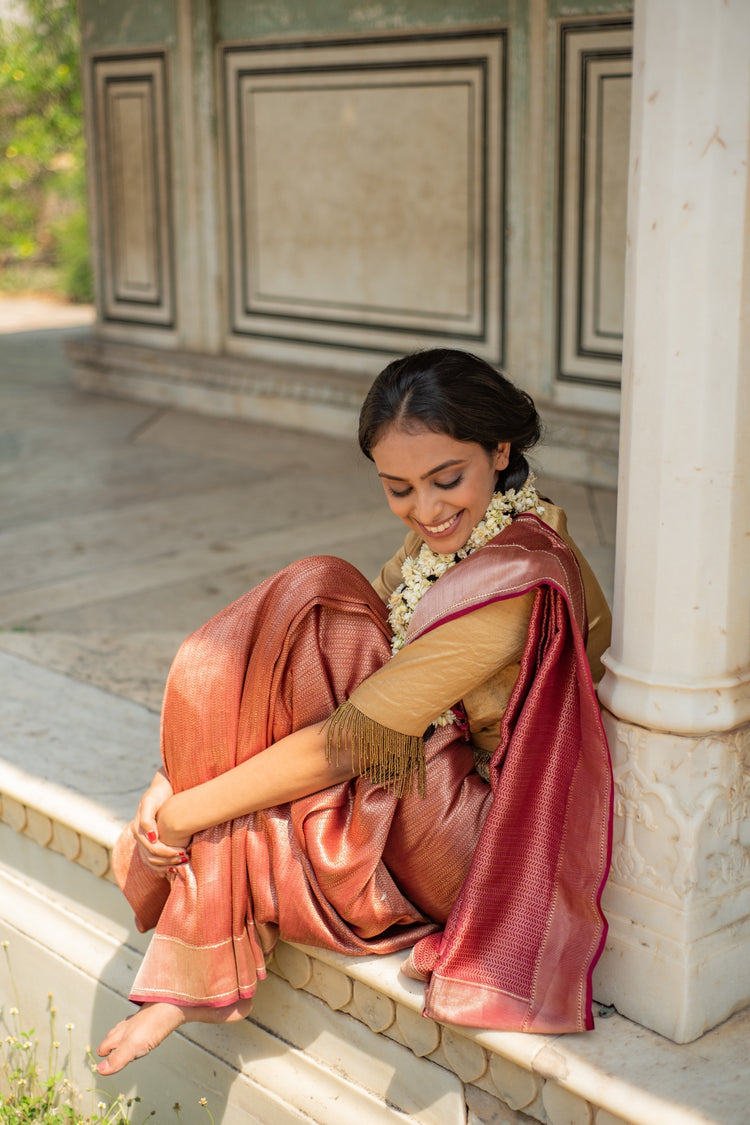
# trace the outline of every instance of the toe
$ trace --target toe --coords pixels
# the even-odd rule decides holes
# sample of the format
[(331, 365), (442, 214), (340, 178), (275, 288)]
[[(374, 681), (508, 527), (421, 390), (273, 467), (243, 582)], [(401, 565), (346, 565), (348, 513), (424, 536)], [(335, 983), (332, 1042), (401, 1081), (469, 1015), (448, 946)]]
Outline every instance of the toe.
[(110, 1075), (118, 1072), (123, 1067), (116, 1065), (116, 1055), (110, 1054), (98, 1064), (96, 1068), (98, 1073), (102, 1075)]
[(123, 1022), (116, 1025), (109, 1031), (100, 1044), (97, 1049), (97, 1054), (101, 1057), (109, 1055), (110, 1052), (115, 1049), (123, 1037), (124, 1031)]

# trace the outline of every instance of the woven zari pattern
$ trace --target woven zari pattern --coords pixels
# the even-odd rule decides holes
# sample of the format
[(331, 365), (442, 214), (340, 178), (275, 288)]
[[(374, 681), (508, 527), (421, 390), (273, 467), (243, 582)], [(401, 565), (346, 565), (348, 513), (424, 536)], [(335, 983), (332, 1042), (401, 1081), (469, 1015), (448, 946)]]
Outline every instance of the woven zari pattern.
[[(474, 771), (471, 749), (454, 727), (441, 728), (424, 744), (425, 788), (401, 797), (364, 777), (196, 835), (189, 860), (169, 883), (152, 875), (141, 863), (127, 831), (116, 848), (115, 870), (142, 928), (157, 927), (131, 998), (222, 1006), (252, 994), (277, 937), (355, 954), (392, 952), (417, 942), (413, 967), (431, 975), (427, 1009), (438, 1018), (460, 1023), (527, 1030), (580, 1030), (590, 1023), (590, 975), (605, 933), (599, 902), (608, 859), (609, 768), (579, 629), (586, 616), (576, 563), (567, 548), (533, 516), (521, 516), (496, 540), (451, 570), (423, 598), (410, 626), (412, 636), (485, 603), (538, 587), (530, 637), (488, 786)], [(162, 752), (174, 788), (193, 786), (243, 760), (297, 728), (330, 717), (359, 683), (391, 656), (384, 607), (363, 577), (346, 563), (326, 557), (294, 563), (212, 619), (182, 646), (170, 674), (163, 712)]]
[(512, 592), (537, 587), (521, 670), (503, 721), (500, 740), (489, 766), (494, 801), (482, 828), (468, 875), (442, 935), (431, 935), (416, 946), (410, 962), (415, 973), (429, 979), (425, 1013), (443, 1021), (488, 1028), (556, 1033), (591, 1028), (591, 975), (607, 932), (599, 901), (609, 866), (611, 839), (611, 773), (606, 741), (584, 651), (585, 623), (581, 581), (571, 555), (558, 549), (557, 535), (533, 516), (525, 516), (455, 572), (455, 579), (438, 586), (435, 599), (415, 625), (414, 635), (433, 627), (448, 613), (468, 612), (483, 600), (499, 566)]
[[(137, 1001), (160, 999), (188, 1005), (225, 1005), (252, 995), (277, 936), (353, 954), (385, 953), (406, 947), (444, 921), (464, 877), (489, 799), (489, 790), (473, 772), (471, 755), (464, 743), (452, 754), (451, 736), (433, 741), (426, 758), (433, 763), (427, 796), (402, 799), (362, 778), (195, 835), (189, 859), (170, 881), (154, 876), (140, 861), (129, 830), (120, 838), (113, 857), (115, 872), (142, 929), (157, 927), (130, 997)], [(221, 612), (184, 643), (170, 671), (162, 715), (162, 752), (166, 770), (176, 791), (201, 783), (263, 749), (292, 730), (329, 717), (363, 679), (391, 657), (384, 606), (363, 576), (341, 560), (321, 557), (294, 563)], [(442, 857), (443, 869), (433, 875), (432, 856)]]

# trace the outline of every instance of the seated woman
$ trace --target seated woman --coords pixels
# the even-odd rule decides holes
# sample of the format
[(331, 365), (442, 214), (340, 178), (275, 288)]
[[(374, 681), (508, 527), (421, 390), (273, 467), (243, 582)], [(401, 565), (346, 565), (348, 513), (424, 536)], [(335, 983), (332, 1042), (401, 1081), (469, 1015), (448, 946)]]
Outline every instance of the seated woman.
[(539, 438), (540, 423), (532, 400), (487, 363), (463, 352), (441, 349), (411, 355), (387, 366), (370, 389), (360, 415), (359, 444), (376, 467), (390, 508), (409, 528), (404, 545), (371, 586), (351, 565), (329, 556), (302, 560), (270, 578), (211, 620), (183, 644), (170, 673), (164, 700), (160, 769), (115, 850), (114, 869), (142, 930), (157, 927), (130, 996), (140, 1010), (111, 1030), (99, 1047), (101, 1073), (113, 1073), (149, 1051), (184, 1021), (224, 1022), (243, 1018), (278, 937), (358, 955), (412, 948), (403, 971), (427, 981), (425, 1014), (450, 1022), (503, 1029), (556, 1032), (591, 1028), (591, 975), (607, 929), (598, 903), (609, 863), (611, 781), (607, 750), (593, 687), (609, 637), (609, 611), (591, 570), (567, 534), (564, 512), (536, 492), (525, 454)]

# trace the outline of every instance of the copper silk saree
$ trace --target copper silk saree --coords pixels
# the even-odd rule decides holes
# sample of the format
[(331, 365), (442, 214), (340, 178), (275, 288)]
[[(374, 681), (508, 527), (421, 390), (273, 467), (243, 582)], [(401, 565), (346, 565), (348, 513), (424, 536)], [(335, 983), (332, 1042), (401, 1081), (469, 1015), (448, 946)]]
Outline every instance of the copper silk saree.
[[(599, 901), (608, 869), (611, 829), (611, 779), (608, 754), (584, 649), (586, 620), (583, 587), (575, 557), (553, 531), (529, 514), (440, 578), (420, 602), (410, 624), (408, 642), (486, 604), (536, 590), (521, 668), (490, 766), (490, 786), (476, 774), (471, 748), (456, 725), (440, 728), (424, 742), (424, 792), (415, 785), (399, 798), (392, 785), (373, 782), (379, 768), (362, 761), (363, 777), (196, 834), (186, 863), (168, 883), (142, 865), (128, 829), (115, 850), (115, 871), (142, 929), (156, 928), (130, 999), (221, 1006), (252, 995), (277, 937), (352, 954), (385, 953), (414, 946), (405, 971), (426, 978), (425, 1014), (446, 1022), (506, 1030), (565, 1032), (591, 1028), (591, 974), (607, 932)], [(162, 720), (162, 755), (174, 789), (192, 787), (239, 763), (297, 728), (328, 719), (359, 685), (391, 656), (385, 608), (365, 578), (343, 561), (323, 556), (293, 564), (234, 603), (187, 640), (176, 657), (167, 685)]]

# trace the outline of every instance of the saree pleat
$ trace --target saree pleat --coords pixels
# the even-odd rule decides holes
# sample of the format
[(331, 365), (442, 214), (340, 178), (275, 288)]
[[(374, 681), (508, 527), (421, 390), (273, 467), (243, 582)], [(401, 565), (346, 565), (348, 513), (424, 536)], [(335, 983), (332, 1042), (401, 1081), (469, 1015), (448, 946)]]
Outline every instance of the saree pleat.
[[(489, 789), (472, 771), (471, 754), (462, 742), (456, 756), (448, 750), (456, 735), (450, 730), (431, 740), (427, 757), (436, 765), (426, 797), (398, 799), (394, 794), (361, 778), (196, 834), (190, 848), (190, 862), (177, 868), (170, 882), (153, 874), (141, 861), (129, 830), (119, 839), (114, 856), (115, 872), (134, 910), (139, 929), (157, 927), (130, 996), (134, 1001), (164, 1000), (187, 1005), (223, 1006), (252, 995), (277, 936), (353, 954), (392, 952), (412, 944), (444, 920), (466, 872), (476, 836), (463, 830), (452, 845), (449, 878), (432, 864), (424, 848), (420, 883), (409, 897), (400, 887), (398, 851), (390, 841), (388, 864), (383, 860), (394, 820), (413, 819), (414, 826), (440, 823), (446, 811), (453, 827), (479, 824), (489, 804)], [(167, 683), (162, 718), (162, 755), (167, 774), (176, 791), (194, 786), (228, 769), (296, 729), (323, 720), (391, 654), (384, 608), (369, 583), (352, 567), (338, 559), (319, 557), (291, 565), (221, 612), (187, 640), (176, 657)]]

